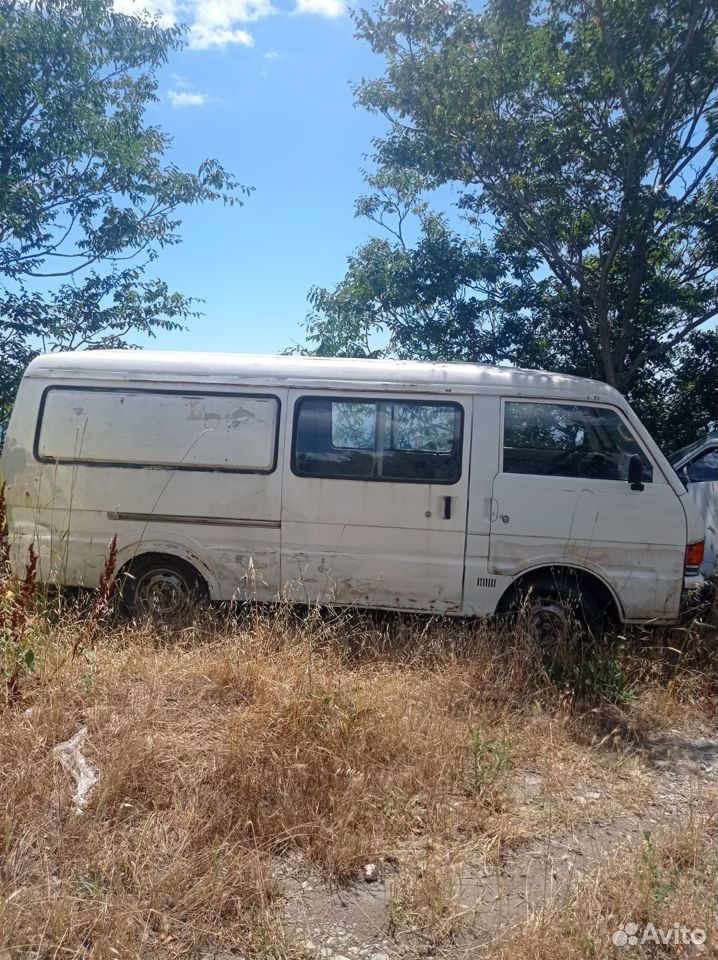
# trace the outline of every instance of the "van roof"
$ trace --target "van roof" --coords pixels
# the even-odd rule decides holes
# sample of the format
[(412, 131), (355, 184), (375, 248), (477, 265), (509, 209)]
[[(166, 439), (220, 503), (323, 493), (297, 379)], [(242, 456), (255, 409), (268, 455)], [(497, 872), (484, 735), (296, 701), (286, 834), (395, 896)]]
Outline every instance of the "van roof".
[(558, 396), (586, 400), (622, 401), (621, 395), (606, 383), (550, 372), (464, 363), (433, 363), (399, 360), (349, 359), (139, 350), (89, 350), (41, 355), (33, 360), (24, 375), (28, 378), (135, 382), (206, 382), (220, 384), (255, 384), (271, 386), (331, 387), (345, 389), (385, 386), (396, 391), (453, 393), (500, 392), (509, 390), (528, 395)]

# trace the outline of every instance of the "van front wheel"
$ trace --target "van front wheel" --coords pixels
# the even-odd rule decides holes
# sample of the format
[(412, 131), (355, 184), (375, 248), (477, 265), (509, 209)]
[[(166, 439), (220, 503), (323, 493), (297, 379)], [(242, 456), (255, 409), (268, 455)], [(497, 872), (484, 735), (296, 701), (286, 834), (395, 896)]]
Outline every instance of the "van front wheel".
[(173, 620), (185, 618), (198, 603), (206, 599), (208, 590), (203, 580), (191, 565), (177, 558), (149, 554), (132, 562), (120, 579), (122, 605), (129, 614), (139, 617), (152, 617), (163, 620)]
[(598, 636), (605, 625), (604, 611), (591, 592), (582, 587), (577, 582), (546, 579), (523, 585), (514, 593), (509, 610), (516, 616), (517, 621), (525, 624), (541, 649), (550, 655), (577, 640)]

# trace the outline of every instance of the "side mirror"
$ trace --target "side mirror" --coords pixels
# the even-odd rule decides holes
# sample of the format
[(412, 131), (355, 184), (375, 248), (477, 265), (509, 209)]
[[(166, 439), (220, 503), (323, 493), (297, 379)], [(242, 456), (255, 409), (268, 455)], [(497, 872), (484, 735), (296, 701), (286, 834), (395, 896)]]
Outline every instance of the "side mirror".
[(644, 491), (643, 476), (643, 462), (640, 456), (636, 455), (632, 455), (629, 460), (627, 481), (633, 491)]

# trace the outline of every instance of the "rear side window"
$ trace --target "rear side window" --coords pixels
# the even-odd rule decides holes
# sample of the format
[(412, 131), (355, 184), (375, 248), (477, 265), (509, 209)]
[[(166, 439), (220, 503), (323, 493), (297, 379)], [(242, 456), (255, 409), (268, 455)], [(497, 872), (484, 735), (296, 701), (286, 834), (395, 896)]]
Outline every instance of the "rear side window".
[(706, 451), (690, 463), (686, 468), (689, 482), (693, 483), (700, 482), (716, 482), (718, 479), (718, 448), (713, 448)]
[(44, 394), (35, 445), (37, 459), (51, 462), (153, 467), (184, 470), (219, 470), (270, 473), (275, 467), (279, 402), (277, 397), (220, 393), (50, 387)]
[(555, 404), (543, 402), (507, 402), (505, 406), (503, 466), (504, 473), (513, 473), (626, 481), (631, 456), (640, 455), (644, 465), (644, 481), (652, 481), (652, 467), (627, 426), (616, 412), (605, 408), (568, 404)]
[(298, 476), (404, 482), (455, 483), (461, 475), (462, 409), (459, 404), (415, 401), (349, 400), (320, 397), (303, 397), (296, 406), (292, 462), (294, 471)]

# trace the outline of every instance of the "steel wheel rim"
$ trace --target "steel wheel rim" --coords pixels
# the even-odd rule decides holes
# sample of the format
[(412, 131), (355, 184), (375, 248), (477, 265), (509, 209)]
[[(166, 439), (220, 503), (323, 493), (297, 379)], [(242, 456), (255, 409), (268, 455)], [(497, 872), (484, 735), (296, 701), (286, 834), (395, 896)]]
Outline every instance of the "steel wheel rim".
[(536, 599), (532, 604), (529, 612), (530, 622), (538, 645), (543, 649), (548, 650), (556, 647), (567, 635), (568, 631), (569, 619), (564, 605), (560, 601), (547, 599)]
[(191, 603), (191, 590), (185, 578), (173, 568), (154, 568), (143, 575), (136, 581), (134, 596), (135, 607), (141, 614), (165, 618), (181, 616), (187, 612)]

